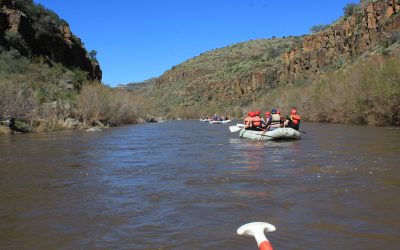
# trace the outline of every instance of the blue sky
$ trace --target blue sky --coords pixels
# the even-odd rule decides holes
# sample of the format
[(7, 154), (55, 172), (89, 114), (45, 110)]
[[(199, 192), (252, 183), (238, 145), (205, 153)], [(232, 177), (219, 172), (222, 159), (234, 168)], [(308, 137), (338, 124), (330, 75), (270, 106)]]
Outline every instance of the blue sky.
[(112, 86), (122, 83), (136, 82), (159, 76), (173, 66), (178, 64), (203, 52), (252, 39), (308, 34), (311, 26), (319, 24), (329, 24), (343, 15), (343, 7), (350, 2), (359, 2), (354, 0), (288, 0), (284, 1), (280, 0), (116, 0), (112, 1), (100, 0), (35, 0), (56, 13), (70, 24), (72, 32), (81, 38), (88, 50), (95, 50), (103, 72), (103, 83)]

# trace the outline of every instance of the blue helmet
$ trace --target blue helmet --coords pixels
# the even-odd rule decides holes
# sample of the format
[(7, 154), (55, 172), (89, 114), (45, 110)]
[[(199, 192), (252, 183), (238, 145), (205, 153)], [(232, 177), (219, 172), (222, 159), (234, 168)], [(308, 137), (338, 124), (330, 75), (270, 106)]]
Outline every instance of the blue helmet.
[(276, 114), (276, 112), (277, 112), (275, 108), (274, 107), (271, 111), (272, 114)]

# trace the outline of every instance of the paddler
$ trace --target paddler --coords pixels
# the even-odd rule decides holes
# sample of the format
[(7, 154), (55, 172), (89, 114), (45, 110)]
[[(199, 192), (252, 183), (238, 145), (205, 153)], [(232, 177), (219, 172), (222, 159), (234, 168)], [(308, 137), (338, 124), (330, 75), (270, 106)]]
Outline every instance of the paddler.
[(248, 115), (244, 118), (244, 121), (245, 129), (248, 129), (252, 127), (252, 114), (254, 117), (254, 112), (250, 111), (246, 114)]
[(301, 118), (298, 114), (297, 116), (297, 110), (294, 108), (292, 108), (292, 109), (289, 116), (288, 116), (286, 121), (285, 122), (285, 126), (292, 128), (296, 130), (299, 130), (299, 127)]
[(260, 116), (261, 112), (258, 110), (254, 112), (254, 117), (252, 117), (252, 129), (255, 130), (261, 130), (262, 128), (262, 121)]
[(268, 120), (266, 124), (268, 130), (273, 130), (277, 128), (281, 127), (281, 117), (278, 113), (277, 115), (277, 111), (274, 107), (271, 111), (271, 115)]

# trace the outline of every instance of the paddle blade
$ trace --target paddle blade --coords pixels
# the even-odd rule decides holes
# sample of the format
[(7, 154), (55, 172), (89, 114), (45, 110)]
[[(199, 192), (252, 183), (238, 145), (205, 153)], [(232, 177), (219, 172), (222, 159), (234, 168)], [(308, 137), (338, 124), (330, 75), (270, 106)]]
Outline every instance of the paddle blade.
[(268, 232), (272, 232), (276, 230), (276, 228), (274, 225), (264, 222), (251, 222), (253, 223), (248, 223), (244, 225), (237, 229), (237, 234), (242, 235), (249, 235), (253, 236), (258, 233), (256, 232), (261, 232), (263, 233), (264, 231)]
[(229, 126), (230, 133), (231, 131), (232, 133), (240, 131), (242, 128), (238, 126), (232, 125), (234, 126)]

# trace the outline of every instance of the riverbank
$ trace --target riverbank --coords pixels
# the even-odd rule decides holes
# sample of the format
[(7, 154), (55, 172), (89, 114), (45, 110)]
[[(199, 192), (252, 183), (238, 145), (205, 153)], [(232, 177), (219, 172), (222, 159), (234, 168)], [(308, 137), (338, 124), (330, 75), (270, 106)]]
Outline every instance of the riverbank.
[(162, 122), (165, 120), (161, 117), (154, 117), (150, 115), (145, 116), (147, 117), (138, 117), (136, 121), (129, 123), (123, 123), (110, 121), (110, 120), (104, 123), (100, 121), (95, 121), (90, 124), (84, 123), (76, 119), (68, 118), (65, 120), (47, 121), (47, 126), (44, 130), (44, 127), (33, 127), (21, 121), (17, 121), (17, 126), (14, 122), (13, 124), (8, 121), (8, 119), (2, 120), (0, 124), (0, 135), (4, 135), (18, 133), (38, 133), (55, 131), (76, 130), (84, 130), (88, 132), (98, 132), (111, 127), (115, 127), (132, 124), (138, 124), (158, 122)]
[[(21, 122), (21, 126), (28, 127), (30, 131), (39, 132), (56, 131), (81, 128), (89, 128), (95, 126), (99, 122), (105, 125), (120, 124), (132, 124), (146, 121), (148, 115), (157, 116), (156, 109), (148, 99), (130, 92), (112, 88), (95, 81), (89, 79), (87, 73), (77, 69), (69, 69), (62, 65), (54, 63), (50, 66), (40, 62), (41, 58), (30, 59), (23, 57), (15, 50), (0, 53), (0, 117), (14, 117), (17, 122)], [(1, 128), (0, 133), (9, 133), (7, 129)], [(78, 121), (72, 127), (70, 123), (71, 119)]]

